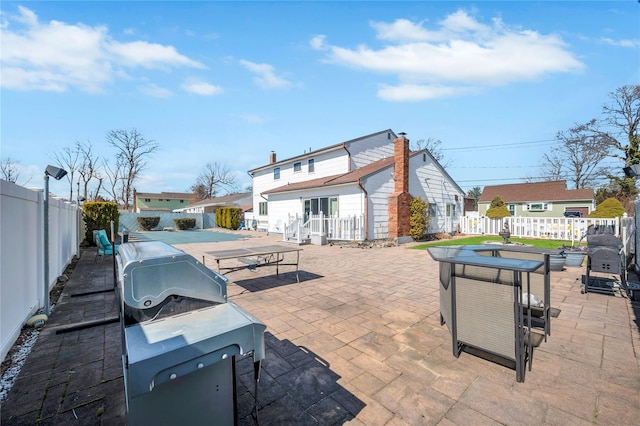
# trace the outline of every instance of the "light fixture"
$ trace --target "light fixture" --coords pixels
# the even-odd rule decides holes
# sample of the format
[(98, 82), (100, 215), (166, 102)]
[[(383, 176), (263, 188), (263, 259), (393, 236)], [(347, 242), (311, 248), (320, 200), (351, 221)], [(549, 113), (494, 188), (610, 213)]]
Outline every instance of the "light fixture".
[(51, 176), (58, 180), (62, 179), (67, 173), (67, 171), (56, 166), (48, 165), (45, 170), (44, 174), (45, 182), (44, 207), (44, 269), (44, 303), (45, 315), (49, 316), (50, 312), (49, 291), (49, 177)]
[(631, 178), (640, 176), (640, 164), (633, 164), (633, 165), (626, 167), (622, 168), (626, 176)]
[(45, 176), (50, 176), (55, 178), (53, 179), (59, 180), (64, 177), (67, 173), (67, 171), (61, 168), (54, 166), (50, 165), (49, 164), (45, 170)]

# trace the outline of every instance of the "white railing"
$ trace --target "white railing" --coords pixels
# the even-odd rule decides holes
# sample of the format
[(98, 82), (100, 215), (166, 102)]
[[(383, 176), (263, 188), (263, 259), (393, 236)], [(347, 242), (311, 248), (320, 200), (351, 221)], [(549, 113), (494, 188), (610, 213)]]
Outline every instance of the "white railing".
[(357, 215), (345, 217), (326, 217), (321, 214), (310, 216), (309, 223), (310, 235), (326, 236), (327, 240), (352, 241), (363, 241), (365, 237), (364, 227), (365, 219), (364, 215), (357, 216)]
[(537, 238), (545, 238), (577, 242), (585, 235), (590, 225), (599, 225), (612, 226), (616, 236), (620, 236), (620, 220), (616, 218), (587, 218), (543, 217), (510, 217), (499, 219), (493, 219), (485, 217), (462, 216), (460, 220), (460, 229), (463, 234), (476, 235), (498, 235), (505, 227), (505, 221), (508, 225), (512, 237)]
[[(3, 359), (19, 335), (21, 329), (28, 318), (44, 305), (44, 192), (27, 189), (0, 179), (0, 294), (0, 327), (1, 359)], [(51, 289), (57, 279), (78, 252), (79, 231), (78, 226), (79, 217), (76, 205), (57, 199), (49, 199), (49, 277), (48, 288)]]
[(305, 242), (314, 236), (326, 237), (327, 240), (338, 241), (362, 241), (365, 239), (364, 224), (364, 215), (359, 216), (339, 217), (325, 217), (322, 212), (317, 215), (310, 215), (309, 220), (305, 223), (299, 215), (293, 216), (289, 216), (288, 223), (284, 228), (283, 235), (283, 241), (294, 242), (301, 244)]
[(294, 242), (301, 244), (307, 239), (309, 238), (309, 233), (308, 222), (305, 226), (301, 217), (297, 216), (289, 216), (287, 225), (285, 225), (283, 232), (283, 241)]

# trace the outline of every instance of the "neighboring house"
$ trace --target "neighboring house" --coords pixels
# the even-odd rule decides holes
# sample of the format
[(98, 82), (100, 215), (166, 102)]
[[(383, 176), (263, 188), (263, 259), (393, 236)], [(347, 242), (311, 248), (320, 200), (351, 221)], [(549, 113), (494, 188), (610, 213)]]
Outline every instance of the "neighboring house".
[(512, 216), (533, 217), (563, 217), (566, 212), (579, 212), (582, 217), (586, 217), (589, 213), (595, 209), (594, 194), (593, 188), (568, 190), (564, 179), (559, 181), (497, 185), (485, 187), (478, 202), (479, 215), (485, 215), (493, 199), (498, 195), (507, 206)]
[(363, 240), (407, 237), (409, 228), (409, 196), (420, 196), (430, 203), (431, 220), (429, 232), (455, 232), (463, 206), (464, 192), (427, 150), (409, 152), (409, 141), (403, 134), (399, 137), (390, 129), (279, 161), (276, 160), (276, 152), (271, 152), (269, 164), (250, 170), (253, 181), (253, 210), (259, 228), (274, 233), (281, 233), (298, 217), (306, 223), (314, 215), (336, 218), (361, 218)]
[(133, 212), (138, 213), (146, 211), (172, 211), (176, 209), (188, 206), (193, 195), (192, 193), (176, 193), (172, 192), (150, 193), (137, 192), (134, 188), (134, 193)]
[(245, 212), (251, 210), (253, 207), (253, 198), (251, 192), (245, 192), (243, 193), (230, 194), (224, 196), (207, 199), (196, 202), (185, 207), (173, 210), (174, 212), (193, 213), (215, 213), (216, 210), (221, 207), (234, 207), (241, 208)]

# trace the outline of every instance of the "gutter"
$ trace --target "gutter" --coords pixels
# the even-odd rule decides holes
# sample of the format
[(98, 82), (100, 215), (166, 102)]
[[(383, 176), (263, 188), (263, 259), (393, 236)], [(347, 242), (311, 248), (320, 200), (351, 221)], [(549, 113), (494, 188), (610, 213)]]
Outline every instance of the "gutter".
[(362, 183), (361, 179), (359, 179), (358, 182), (358, 186), (360, 187), (364, 194), (364, 198), (365, 226), (365, 240), (367, 240), (369, 235), (368, 230), (368, 194)]

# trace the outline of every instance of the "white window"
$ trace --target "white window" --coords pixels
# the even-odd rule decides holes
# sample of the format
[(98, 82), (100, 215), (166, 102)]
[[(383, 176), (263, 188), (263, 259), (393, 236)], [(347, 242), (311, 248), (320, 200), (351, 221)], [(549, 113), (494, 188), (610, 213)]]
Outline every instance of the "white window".
[(259, 215), (264, 216), (268, 214), (268, 203), (266, 202), (260, 202), (259, 205)]
[(309, 173), (313, 173), (314, 171), (314, 159), (309, 159), (308, 162), (308, 171)]
[(528, 203), (527, 206), (527, 210), (530, 211), (544, 211), (548, 210), (548, 204), (546, 203)]
[(293, 166), (294, 172), (300, 172), (301, 170), (301, 162), (295, 162)]
[(511, 215), (511, 216), (515, 216), (516, 206), (515, 204), (508, 204), (508, 209)]
[(280, 179), (280, 169), (278, 166), (276, 169), (275, 167), (273, 172), (274, 176), (274, 180), (276, 180)]

